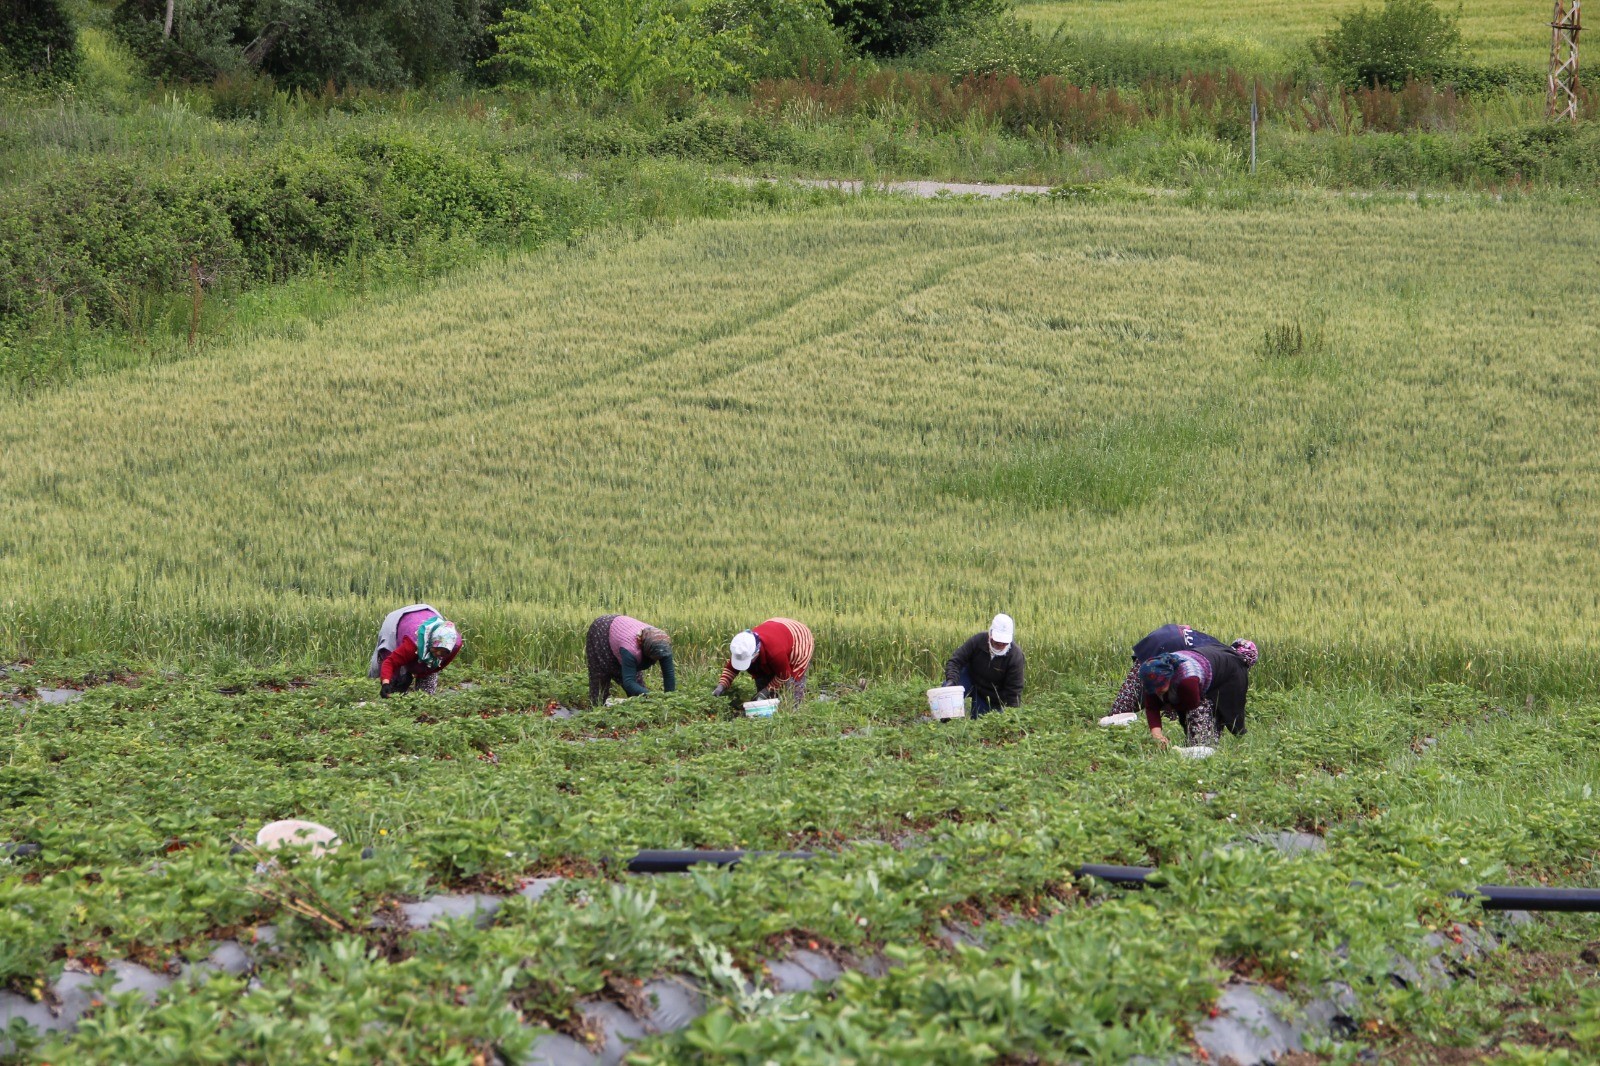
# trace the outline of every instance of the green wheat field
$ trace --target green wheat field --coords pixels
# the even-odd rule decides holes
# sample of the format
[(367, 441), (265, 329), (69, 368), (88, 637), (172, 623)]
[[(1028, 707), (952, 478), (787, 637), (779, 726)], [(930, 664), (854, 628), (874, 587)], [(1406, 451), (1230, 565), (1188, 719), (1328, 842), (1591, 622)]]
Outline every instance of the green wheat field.
[(1000, 609), (1013, 613), (1041, 670), (1114, 667), (1133, 637), (1172, 617), (1195, 618), (1268, 647), (1263, 674), (1282, 680), (1436, 679), (1585, 685), (1600, 602), (1599, 291), (1548, 281), (1549, 256), (1579, 257), (1600, 238), (1594, 216), (1552, 204), (1314, 198), (1233, 211), (1156, 201), (909, 206), (873, 203), (774, 218), (699, 223), (472, 270), (425, 294), (182, 362), (109, 376), (0, 408), (0, 592), (6, 639), (34, 653), (237, 654), (253, 660), (357, 661), (386, 606), (424, 596), (464, 623), (476, 657), (487, 664), (570, 664), (589, 618), (623, 610), (671, 627), (689, 653), (711, 656), (730, 631), (770, 615), (798, 616), (817, 630), (822, 663), (857, 671), (930, 671), (948, 644)]

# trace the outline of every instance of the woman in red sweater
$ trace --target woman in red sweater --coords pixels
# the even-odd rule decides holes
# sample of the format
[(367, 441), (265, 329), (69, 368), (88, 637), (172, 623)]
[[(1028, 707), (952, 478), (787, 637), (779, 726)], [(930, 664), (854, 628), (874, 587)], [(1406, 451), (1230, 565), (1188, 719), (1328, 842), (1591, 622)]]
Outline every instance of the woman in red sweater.
[(814, 648), (812, 632), (803, 624), (790, 619), (774, 618), (736, 635), (730, 645), (730, 658), (724, 667), (712, 696), (722, 696), (728, 692), (739, 673), (748, 671), (757, 686), (757, 699), (768, 699), (777, 694), (778, 686), (786, 682), (792, 685), (797, 703), (804, 699), (806, 678)]
[(464, 643), (456, 626), (427, 604), (414, 604), (389, 613), (380, 629), (378, 644), (369, 665), (369, 677), (381, 680), (380, 698), (409, 691), (414, 683), (418, 690), (431, 695), (437, 691), (437, 674), (458, 655)]

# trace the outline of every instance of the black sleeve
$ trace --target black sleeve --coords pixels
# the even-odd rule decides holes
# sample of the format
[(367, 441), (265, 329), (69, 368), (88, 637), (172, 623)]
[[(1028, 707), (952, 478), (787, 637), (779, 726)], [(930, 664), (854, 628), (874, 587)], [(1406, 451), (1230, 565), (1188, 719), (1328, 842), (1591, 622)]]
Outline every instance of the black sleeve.
[(1000, 695), (1002, 704), (1009, 707), (1019, 707), (1024, 686), (1025, 662), (1024, 655), (1020, 646), (1014, 644), (1009, 657), (1013, 660), (1008, 665), (1003, 689)]
[(967, 668), (978, 641), (987, 639), (987, 633), (980, 633), (970, 638), (958, 647), (946, 662), (944, 668), (946, 686), (952, 686), (958, 684), (962, 670)]

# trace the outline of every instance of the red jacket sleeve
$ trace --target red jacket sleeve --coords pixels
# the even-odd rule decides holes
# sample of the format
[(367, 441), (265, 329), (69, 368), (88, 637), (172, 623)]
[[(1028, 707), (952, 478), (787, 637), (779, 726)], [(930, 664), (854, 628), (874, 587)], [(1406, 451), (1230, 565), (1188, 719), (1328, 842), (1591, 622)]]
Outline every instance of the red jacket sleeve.
[(394, 670), (400, 666), (415, 666), (417, 649), (414, 639), (409, 635), (400, 641), (398, 647), (387, 655), (380, 665), (380, 680), (384, 683), (389, 683), (393, 681)]

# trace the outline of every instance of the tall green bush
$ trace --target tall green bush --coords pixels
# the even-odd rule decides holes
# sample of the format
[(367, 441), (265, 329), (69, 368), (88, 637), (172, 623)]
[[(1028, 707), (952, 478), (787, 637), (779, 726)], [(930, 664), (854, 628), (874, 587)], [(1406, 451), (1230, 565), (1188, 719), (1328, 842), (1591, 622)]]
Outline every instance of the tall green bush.
[(805, 70), (826, 69), (849, 61), (855, 55), (843, 32), (833, 24), (826, 0), (708, 0), (701, 17), (711, 31), (727, 35), (729, 58), (754, 79), (794, 76)]
[(516, 0), (505, 9), (504, 21), (495, 27), (499, 48), (494, 61), (512, 80), (589, 97), (605, 96), (637, 99), (653, 89), (673, 84), (706, 90), (736, 79), (745, 73), (734, 57), (754, 44), (751, 24), (716, 27), (707, 22), (705, 0), (676, 3), (671, 0)]
[(911, 58), (910, 63), (916, 68), (960, 77), (995, 75), (1003, 76), (1012, 75), (1030, 79), (1065, 72), (1061, 49), (1020, 22), (1014, 15), (1005, 14), (965, 22)]
[(1382, 9), (1363, 9), (1338, 18), (1336, 27), (1313, 45), (1313, 53), (1343, 83), (1352, 87), (1384, 86), (1397, 89), (1407, 81), (1435, 77), (1459, 59), (1463, 50), (1458, 13), (1442, 10), (1429, 0), (1385, 0)]
[(71, 79), (76, 74), (80, 60), (75, 29), (59, 0), (0, 0), (0, 81), (8, 77), (22, 77), (49, 83)]
[(236, 288), (253, 280), (285, 278), (314, 263), (408, 247), (430, 239), (501, 240), (545, 236), (546, 207), (571, 193), (562, 182), (547, 182), (495, 161), (395, 135), (361, 135), (329, 147), (286, 146), (260, 159), (213, 168), (191, 161), (164, 171), (114, 163), (0, 193), (0, 337), (42, 321), (81, 319), (93, 324), (123, 322), (142, 298), (184, 287), (196, 262), (208, 287)]

